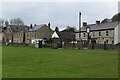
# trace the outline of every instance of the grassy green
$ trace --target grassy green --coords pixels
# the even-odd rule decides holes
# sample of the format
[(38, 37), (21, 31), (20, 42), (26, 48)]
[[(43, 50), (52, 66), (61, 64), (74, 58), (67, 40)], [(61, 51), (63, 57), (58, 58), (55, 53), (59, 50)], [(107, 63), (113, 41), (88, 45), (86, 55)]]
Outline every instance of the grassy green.
[(118, 76), (118, 55), (117, 51), (113, 51), (95, 50), (86, 50), (68, 49), (55, 49), (45, 48), (39, 49), (31, 47), (17, 47), (7, 46), (3, 46), (3, 52), (2, 56), (3, 60), (2, 66), (3, 70), (3, 78), (117, 78)]

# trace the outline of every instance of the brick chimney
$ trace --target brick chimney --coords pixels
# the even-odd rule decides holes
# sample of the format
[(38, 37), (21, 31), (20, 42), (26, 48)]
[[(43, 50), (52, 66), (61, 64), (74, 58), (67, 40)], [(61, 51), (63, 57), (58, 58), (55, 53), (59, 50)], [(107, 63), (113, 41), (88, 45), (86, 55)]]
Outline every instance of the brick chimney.
[(83, 22), (83, 27), (86, 26), (87, 26), (87, 22)]
[(96, 25), (99, 25), (100, 23), (101, 22), (97, 20), (96, 23)]

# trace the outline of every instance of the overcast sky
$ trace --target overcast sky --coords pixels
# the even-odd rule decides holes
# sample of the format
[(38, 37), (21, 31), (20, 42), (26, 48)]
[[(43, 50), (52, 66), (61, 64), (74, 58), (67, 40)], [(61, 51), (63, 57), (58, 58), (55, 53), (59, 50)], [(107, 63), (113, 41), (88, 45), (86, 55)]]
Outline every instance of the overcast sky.
[(57, 26), (61, 29), (67, 28), (65, 27), (68, 26), (75, 26), (78, 30), (78, 12), (82, 12), (82, 22), (84, 22), (84, 21), (90, 24), (91, 23), (95, 23), (96, 20), (100, 20), (100, 21), (104, 19), (105, 18), (110, 18), (115, 14), (118, 12), (118, 3), (116, 2), (5, 2), (3, 3), (2, 4), (2, 14), (0, 14), (0, 17), (1, 15), (3, 19), (8, 20), (12, 18), (18, 18), (18, 17), (22, 19), (25, 23), (26, 24), (28, 25), (32, 23), (33, 24), (47, 24), (49, 21), (51, 24), (51, 28), (53, 29)]

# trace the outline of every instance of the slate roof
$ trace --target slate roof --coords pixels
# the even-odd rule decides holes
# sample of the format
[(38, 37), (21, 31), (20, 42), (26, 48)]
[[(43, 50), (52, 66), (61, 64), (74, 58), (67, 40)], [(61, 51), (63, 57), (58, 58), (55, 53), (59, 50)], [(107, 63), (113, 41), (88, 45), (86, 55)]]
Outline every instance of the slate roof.
[(85, 26), (81, 28), (81, 32), (86, 32), (86, 27), (90, 27), (91, 32), (92, 31), (99, 30), (103, 30), (108, 29), (106, 30), (113, 29), (120, 23), (118, 22), (109, 22), (107, 23), (101, 23), (98, 25), (94, 24)]
[(40, 24), (42, 25), (37, 25), (33, 27), (33, 30), (37, 30), (42, 27), (47, 25), (45, 24)]
[[(14, 25), (9, 25), (10, 29), (11, 27), (12, 32), (17, 32), (26, 30), (27, 31), (28, 26), (24, 26)], [(46, 25), (47, 24), (40, 24), (42, 25), (37, 25), (33, 27), (33, 30), (37, 30), (42, 27)]]
[(75, 33), (73, 32), (64, 31), (62, 32), (63, 31), (57, 33), (60, 39), (60, 40), (65, 41), (74, 41), (75, 39)]
[(17, 32), (26, 30), (24, 29), (27, 28), (27, 26), (23, 26), (15, 25), (9, 25), (10, 29), (11, 27), (12, 32)]

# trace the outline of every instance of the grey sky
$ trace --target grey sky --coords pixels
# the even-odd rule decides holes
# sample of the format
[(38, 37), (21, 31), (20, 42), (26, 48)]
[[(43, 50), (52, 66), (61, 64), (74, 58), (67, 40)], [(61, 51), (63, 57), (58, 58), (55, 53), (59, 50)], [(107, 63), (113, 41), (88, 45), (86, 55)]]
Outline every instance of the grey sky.
[(29, 25), (30, 24), (41, 24), (50, 22), (51, 24), (52, 29), (57, 26), (61, 29), (63, 29), (67, 26), (75, 26), (78, 30), (78, 12), (82, 12), (82, 19), (83, 23), (85, 21), (89, 23), (95, 23), (96, 20), (103, 20), (105, 18), (110, 18), (115, 14), (118, 12), (118, 3), (116, 2), (4, 2), (2, 5), (2, 15), (3, 19), (8, 20), (12, 18), (15, 18), (19, 17), (24, 20), (25, 24)]

